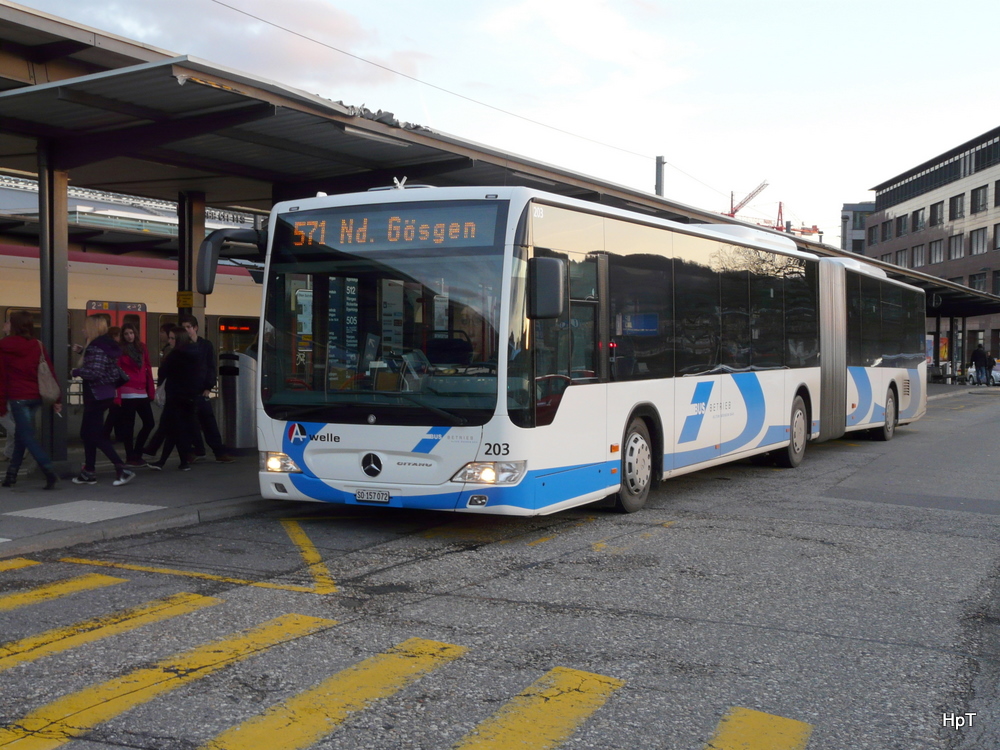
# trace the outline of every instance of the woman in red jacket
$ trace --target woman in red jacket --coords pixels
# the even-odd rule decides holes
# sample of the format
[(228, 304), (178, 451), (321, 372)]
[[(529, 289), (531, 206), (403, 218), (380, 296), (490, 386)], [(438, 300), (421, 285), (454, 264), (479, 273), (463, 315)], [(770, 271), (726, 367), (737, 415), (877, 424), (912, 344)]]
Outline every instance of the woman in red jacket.
[[(140, 340), (135, 326), (131, 323), (125, 322), (121, 330), (121, 340), (122, 354), (117, 363), (129, 377), (129, 382), (118, 389), (120, 405), (115, 426), (115, 431), (124, 444), (126, 456), (126, 465), (139, 467), (147, 465), (142, 456), (146, 441), (154, 426), (154, 420), (151, 404), (155, 396), (155, 386), (147, 349)], [(140, 419), (142, 425), (138, 435), (133, 438), (136, 414)]]
[[(54, 368), (51, 360), (40, 341), (34, 338), (33, 332), (34, 328), (31, 313), (17, 310), (10, 317), (10, 321), (4, 324), (4, 332), (9, 334), (0, 341), (0, 416), (10, 411), (15, 421), (14, 450), (2, 487), (11, 487), (15, 484), (25, 451), (30, 452), (42, 469), (46, 480), (45, 489), (55, 489), (58, 480), (51, 461), (35, 437), (34, 417), (42, 402), (38, 386), (38, 371), (40, 356), (44, 354), (50, 368)], [(57, 414), (62, 410), (61, 400), (52, 405)]]

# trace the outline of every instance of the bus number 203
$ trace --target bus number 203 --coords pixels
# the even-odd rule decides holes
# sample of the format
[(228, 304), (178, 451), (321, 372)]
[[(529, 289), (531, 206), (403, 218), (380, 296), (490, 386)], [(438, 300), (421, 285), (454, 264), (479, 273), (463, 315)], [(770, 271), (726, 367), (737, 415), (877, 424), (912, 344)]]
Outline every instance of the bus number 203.
[(509, 443), (485, 443), (485, 456), (504, 456), (509, 455)]

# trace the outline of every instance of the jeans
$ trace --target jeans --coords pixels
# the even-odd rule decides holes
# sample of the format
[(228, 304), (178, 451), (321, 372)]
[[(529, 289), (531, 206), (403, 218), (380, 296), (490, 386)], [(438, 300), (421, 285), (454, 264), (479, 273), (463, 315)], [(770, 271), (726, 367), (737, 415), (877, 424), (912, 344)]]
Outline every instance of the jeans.
[(116, 468), (121, 466), (123, 462), (116, 452), (110, 439), (106, 434), (104, 428), (104, 414), (113, 403), (113, 399), (95, 400), (85, 400), (84, 409), (81, 425), (80, 436), (83, 441), (85, 458), (84, 469), (92, 474), (95, 470), (97, 448), (99, 448)]
[(33, 400), (8, 400), (8, 409), (14, 420), (15, 425), (14, 448), (8, 469), (8, 473), (16, 474), (20, 467), (26, 450), (33, 456), (46, 475), (53, 474), (52, 462), (35, 437), (34, 421), (35, 415), (42, 402), (38, 399)]
[[(219, 457), (225, 454), (225, 450), (219, 428), (215, 417), (211, 398), (200, 394), (196, 399), (198, 422), (200, 426), (200, 432), (204, 432), (204, 441), (212, 450), (215, 456)], [(204, 452), (200, 434), (196, 429), (194, 443), (195, 451), (200, 454)]]
[(165, 464), (171, 453), (176, 446), (182, 465), (189, 463), (193, 458), (194, 447), (192, 438), (198, 431), (195, 400), (183, 398), (177, 398), (168, 396), (161, 417), (161, 424), (164, 434), (163, 447), (158, 464)]
[[(123, 398), (116, 417), (115, 430), (118, 437), (123, 442), (127, 460), (140, 460), (147, 440), (154, 427), (154, 419), (149, 398), (138, 398)], [(136, 414), (140, 419), (142, 424), (138, 436), (133, 438)]]
[(987, 375), (987, 369), (985, 365), (983, 366), (976, 366), (976, 374), (977, 384), (984, 385), (989, 385), (989, 381)]

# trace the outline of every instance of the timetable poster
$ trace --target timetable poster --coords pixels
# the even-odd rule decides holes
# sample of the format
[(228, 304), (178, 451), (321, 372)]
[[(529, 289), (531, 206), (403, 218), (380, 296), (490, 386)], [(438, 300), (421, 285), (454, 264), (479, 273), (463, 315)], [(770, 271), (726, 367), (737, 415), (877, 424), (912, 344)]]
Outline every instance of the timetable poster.
[(337, 373), (347, 369), (355, 369), (358, 361), (359, 332), (358, 315), (359, 308), (358, 299), (358, 278), (331, 278), (329, 289), (328, 328), (328, 371), (333, 379), (337, 379)]

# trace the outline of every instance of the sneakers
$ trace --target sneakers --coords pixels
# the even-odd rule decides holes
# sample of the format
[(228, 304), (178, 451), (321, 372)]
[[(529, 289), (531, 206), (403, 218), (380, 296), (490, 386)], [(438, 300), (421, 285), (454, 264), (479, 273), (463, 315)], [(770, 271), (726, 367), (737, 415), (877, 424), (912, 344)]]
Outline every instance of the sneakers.
[(81, 470), (80, 474), (72, 479), (73, 484), (83, 485), (81, 484), (93, 485), (97, 484), (96, 474), (85, 470)]
[(135, 478), (135, 473), (127, 469), (122, 468), (119, 469), (117, 478), (112, 482), (113, 486), (121, 486), (127, 484)]
[(130, 459), (125, 462), (127, 466), (137, 468), (141, 468), (146, 466), (148, 463), (140, 458), (136, 458), (134, 459)]
[(164, 464), (160, 462), (150, 462), (146, 464), (147, 468), (157, 471), (162, 471)]
[(227, 454), (219, 454), (215, 459), (217, 463), (223, 464), (227, 464), (235, 462), (235, 458)]
[(182, 463), (177, 467), (181, 471), (191, 471), (191, 465), (188, 463)]

